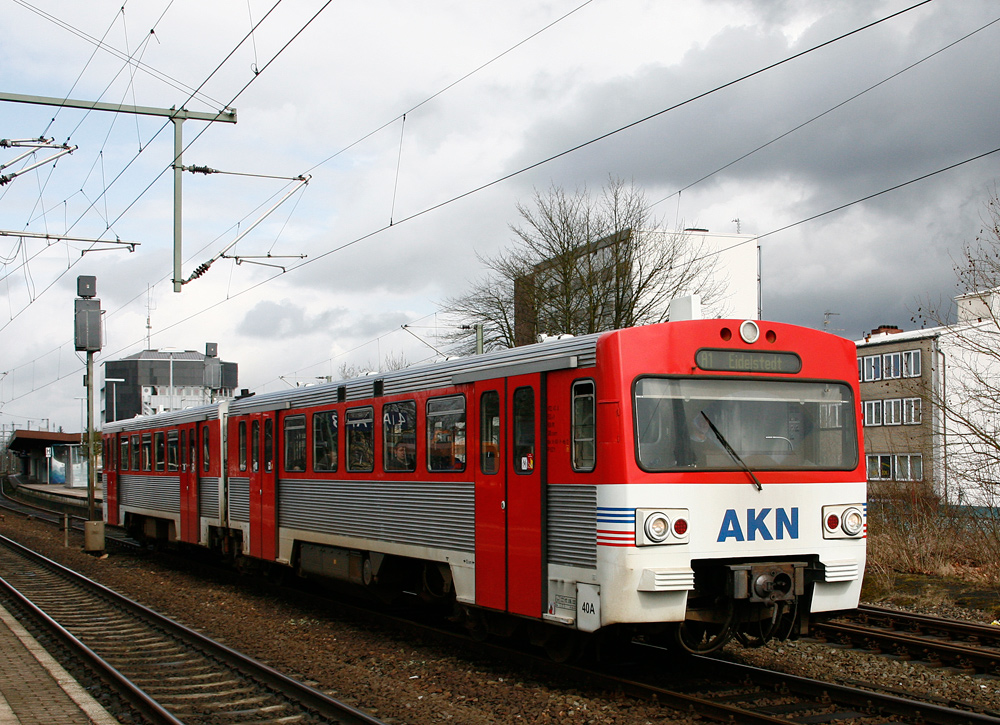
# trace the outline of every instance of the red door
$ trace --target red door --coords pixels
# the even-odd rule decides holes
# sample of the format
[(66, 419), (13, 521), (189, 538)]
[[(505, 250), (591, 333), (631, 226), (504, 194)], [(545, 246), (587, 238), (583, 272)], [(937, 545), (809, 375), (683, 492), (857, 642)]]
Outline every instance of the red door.
[(275, 412), (250, 414), (250, 555), (272, 561), (276, 554), (276, 489), (275, 485), (276, 473), (274, 436), (275, 426)]
[(475, 472), (475, 517), (476, 603), (482, 606), (505, 611), (507, 607), (506, 533), (507, 529), (506, 498), (506, 471), (504, 451), (505, 439), (504, 430), (506, 389), (503, 380), (477, 383), (475, 387), (478, 415), (479, 440), (478, 445), (478, 462)]
[[(111, 525), (118, 525), (118, 470), (128, 464), (128, 461), (120, 459), (120, 454), (122, 453), (119, 434), (114, 434), (105, 438), (107, 446), (104, 457), (104, 470), (105, 476), (103, 493), (107, 523)], [(127, 435), (123, 438), (127, 441)]]
[(180, 431), (181, 465), (180, 477), (181, 481), (181, 540), (190, 543), (198, 543), (200, 539), (200, 524), (198, 494), (199, 482), (199, 470), (197, 458), (197, 449), (198, 433), (197, 424), (192, 424)]
[(541, 436), (540, 413), (542, 407), (540, 375), (532, 374), (476, 384), (480, 435), (479, 465), (476, 472), (476, 600), (479, 605), (539, 618), (543, 612), (542, 591), (542, 523), (543, 461), (540, 457), (545, 448)]

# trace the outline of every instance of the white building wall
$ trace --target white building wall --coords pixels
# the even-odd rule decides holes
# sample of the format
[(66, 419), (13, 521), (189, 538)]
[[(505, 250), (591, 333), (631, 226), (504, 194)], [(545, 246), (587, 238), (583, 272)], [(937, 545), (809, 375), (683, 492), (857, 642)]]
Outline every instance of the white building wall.
[[(717, 261), (714, 278), (723, 282), (726, 292), (718, 310), (703, 309), (706, 315), (737, 319), (760, 319), (759, 268), (759, 244), (756, 235), (726, 234), (695, 231), (685, 232), (690, 239), (692, 249), (698, 250), (699, 256), (707, 254), (717, 256)], [(641, 232), (646, 235), (661, 235), (665, 241), (677, 233), (657, 230)], [(685, 294), (692, 294), (697, 290), (685, 290)]]

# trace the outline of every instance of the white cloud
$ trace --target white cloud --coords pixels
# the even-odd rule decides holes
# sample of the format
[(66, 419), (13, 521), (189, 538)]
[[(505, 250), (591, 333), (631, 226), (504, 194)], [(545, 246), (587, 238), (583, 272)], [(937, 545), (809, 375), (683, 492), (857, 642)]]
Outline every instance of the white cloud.
[[(125, 5), (109, 1), (44, 0), (39, 8), (122, 50), (140, 50), (142, 62), (225, 103), (237, 93), (238, 124), (184, 123), (185, 162), (223, 170), (287, 176), (311, 172), (310, 185), (268, 218), (233, 250), (241, 255), (308, 255), (267, 260), (290, 271), (221, 259), (180, 294), (172, 293), (172, 129), (165, 120), (0, 102), (0, 139), (49, 135), (81, 146), (73, 155), (0, 188), (0, 228), (142, 241), (136, 252), (79, 253), (79, 245), (0, 238), (3, 342), (0, 423), (45, 418), (71, 429), (79, 424), (80, 364), (71, 347), (71, 312), (77, 274), (96, 274), (106, 315), (107, 343), (101, 359), (142, 350), (150, 318), (153, 346), (197, 349), (218, 341), (222, 358), (240, 363), (241, 387), (286, 385), (289, 378), (332, 375), (342, 362), (377, 362), (394, 352), (416, 361), (434, 353), (399, 326), (426, 317), (420, 336), (434, 344), (436, 304), (483, 273), (475, 255), (493, 253), (510, 240), (516, 201), (529, 198), (533, 187), (599, 187), (611, 173), (641, 183), (668, 226), (680, 220), (722, 232), (766, 233), (995, 147), (995, 100), (1000, 89), (999, 23), (675, 197), (674, 192), (994, 18), (989, 0), (928, 6), (426, 214), (421, 212), (530, 164), (906, 6), (903, 2), (649, 1), (593, 2), (425, 105), (414, 105), (579, 5), (577, 0), (485, 6), (454, 2), (330, 5), (271, 66), (264, 66), (322, 3), (285, 4), (210, 78), (213, 71), (267, 9), (263, 3), (164, 1)], [(763, 238), (765, 316), (819, 327), (827, 310), (848, 338), (885, 321), (906, 325), (917, 298), (954, 293), (950, 257), (978, 232), (980, 205), (1000, 171), (1000, 159), (993, 156), (827, 217)], [(0, 89), (8, 92), (81, 98), (163, 107), (186, 103), (187, 94), (121, 61), (23, 7), (10, 5), (0, 55)], [(233, 176), (184, 174), (184, 275), (215, 255), (280, 194), (284, 181)]]

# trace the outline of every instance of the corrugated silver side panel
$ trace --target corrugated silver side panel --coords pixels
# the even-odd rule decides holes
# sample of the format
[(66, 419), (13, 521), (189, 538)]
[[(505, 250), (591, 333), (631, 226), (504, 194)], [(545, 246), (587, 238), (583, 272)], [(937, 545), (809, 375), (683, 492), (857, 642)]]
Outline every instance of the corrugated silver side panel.
[(229, 520), (241, 522), (249, 522), (249, 477), (231, 477), (229, 480), (229, 493), (228, 498)]
[(219, 477), (204, 477), (199, 479), (199, 490), (198, 494), (199, 508), (199, 516), (216, 519), (220, 518), (219, 499)]
[(180, 513), (180, 485), (178, 476), (156, 476), (121, 474), (119, 480), (118, 500), (120, 505), (153, 510), (174, 514)]
[(551, 485), (547, 486), (548, 528), (547, 546), (549, 563), (590, 568), (596, 568), (597, 549), (596, 538), (596, 522), (597, 488), (593, 485)]
[(389, 542), (473, 552), (474, 548), (474, 484), (470, 482), (447, 483), (304, 480), (280, 480), (278, 488), (279, 526), (336, 535), (354, 536)]
[(338, 386), (345, 386), (347, 401), (372, 397), (376, 379), (383, 381), (383, 395), (389, 395), (454, 386), (454, 376), (496, 370), (496, 376), (504, 375), (503, 368), (514, 368), (519, 365), (542, 365), (546, 361), (560, 361), (575, 358), (574, 364), (578, 367), (593, 367), (596, 363), (596, 345), (601, 333), (505, 350), (497, 352), (451, 360), (313, 386), (282, 390), (241, 399), (230, 403), (229, 413), (235, 415), (272, 410), (326, 405), (336, 403)]

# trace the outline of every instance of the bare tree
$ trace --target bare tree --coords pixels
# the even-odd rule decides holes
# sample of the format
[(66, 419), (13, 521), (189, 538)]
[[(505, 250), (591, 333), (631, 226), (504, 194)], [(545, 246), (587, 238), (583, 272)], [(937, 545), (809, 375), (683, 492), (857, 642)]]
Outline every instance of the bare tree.
[[(938, 459), (945, 461), (949, 502), (990, 507), (1000, 506), (1000, 198), (995, 187), (986, 204), (982, 227), (974, 242), (964, 245), (961, 261), (955, 266), (960, 294), (956, 299), (958, 308), (955, 322), (950, 322), (950, 310), (931, 309), (925, 315), (943, 328), (938, 376), (943, 383), (934, 387), (929, 403), (940, 417), (941, 441)], [(1000, 521), (995, 521), (997, 535), (992, 541), (1000, 542)]]
[[(546, 192), (535, 191), (530, 203), (517, 204), (522, 223), (510, 226), (515, 238), (513, 244), (493, 257), (479, 257), (489, 272), (464, 294), (446, 300), (443, 307), (457, 321), (484, 326), (484, 349), (499, 349), (534, 340), (539, 333), (576, 335), (666, 321), (670, 299), (683, 294), (699, 294), (705, 306), (719, 312), (726, 281), (717, 277), (717, 257), (686, 233), (654, 231), (660, 224), (650, 213), (643, 192), (633, 184), (613, 177), (596, 197), (584, 189), (571, 194), (554, 185)], [(464, 352), (470, 352), (474, 333), (460, 328), (449, 336)]]
[(355, 364), (346, 362), (342, 363), (338, 369), (339, 380), (345, 380), (373, 373), (404, 369), (411, 364), (407, 361), (404, 353), (395, 354), (389, 351), (386, 355), (381, 366), (377, 366), (372, 363), (370, 359), (365, 364)]

